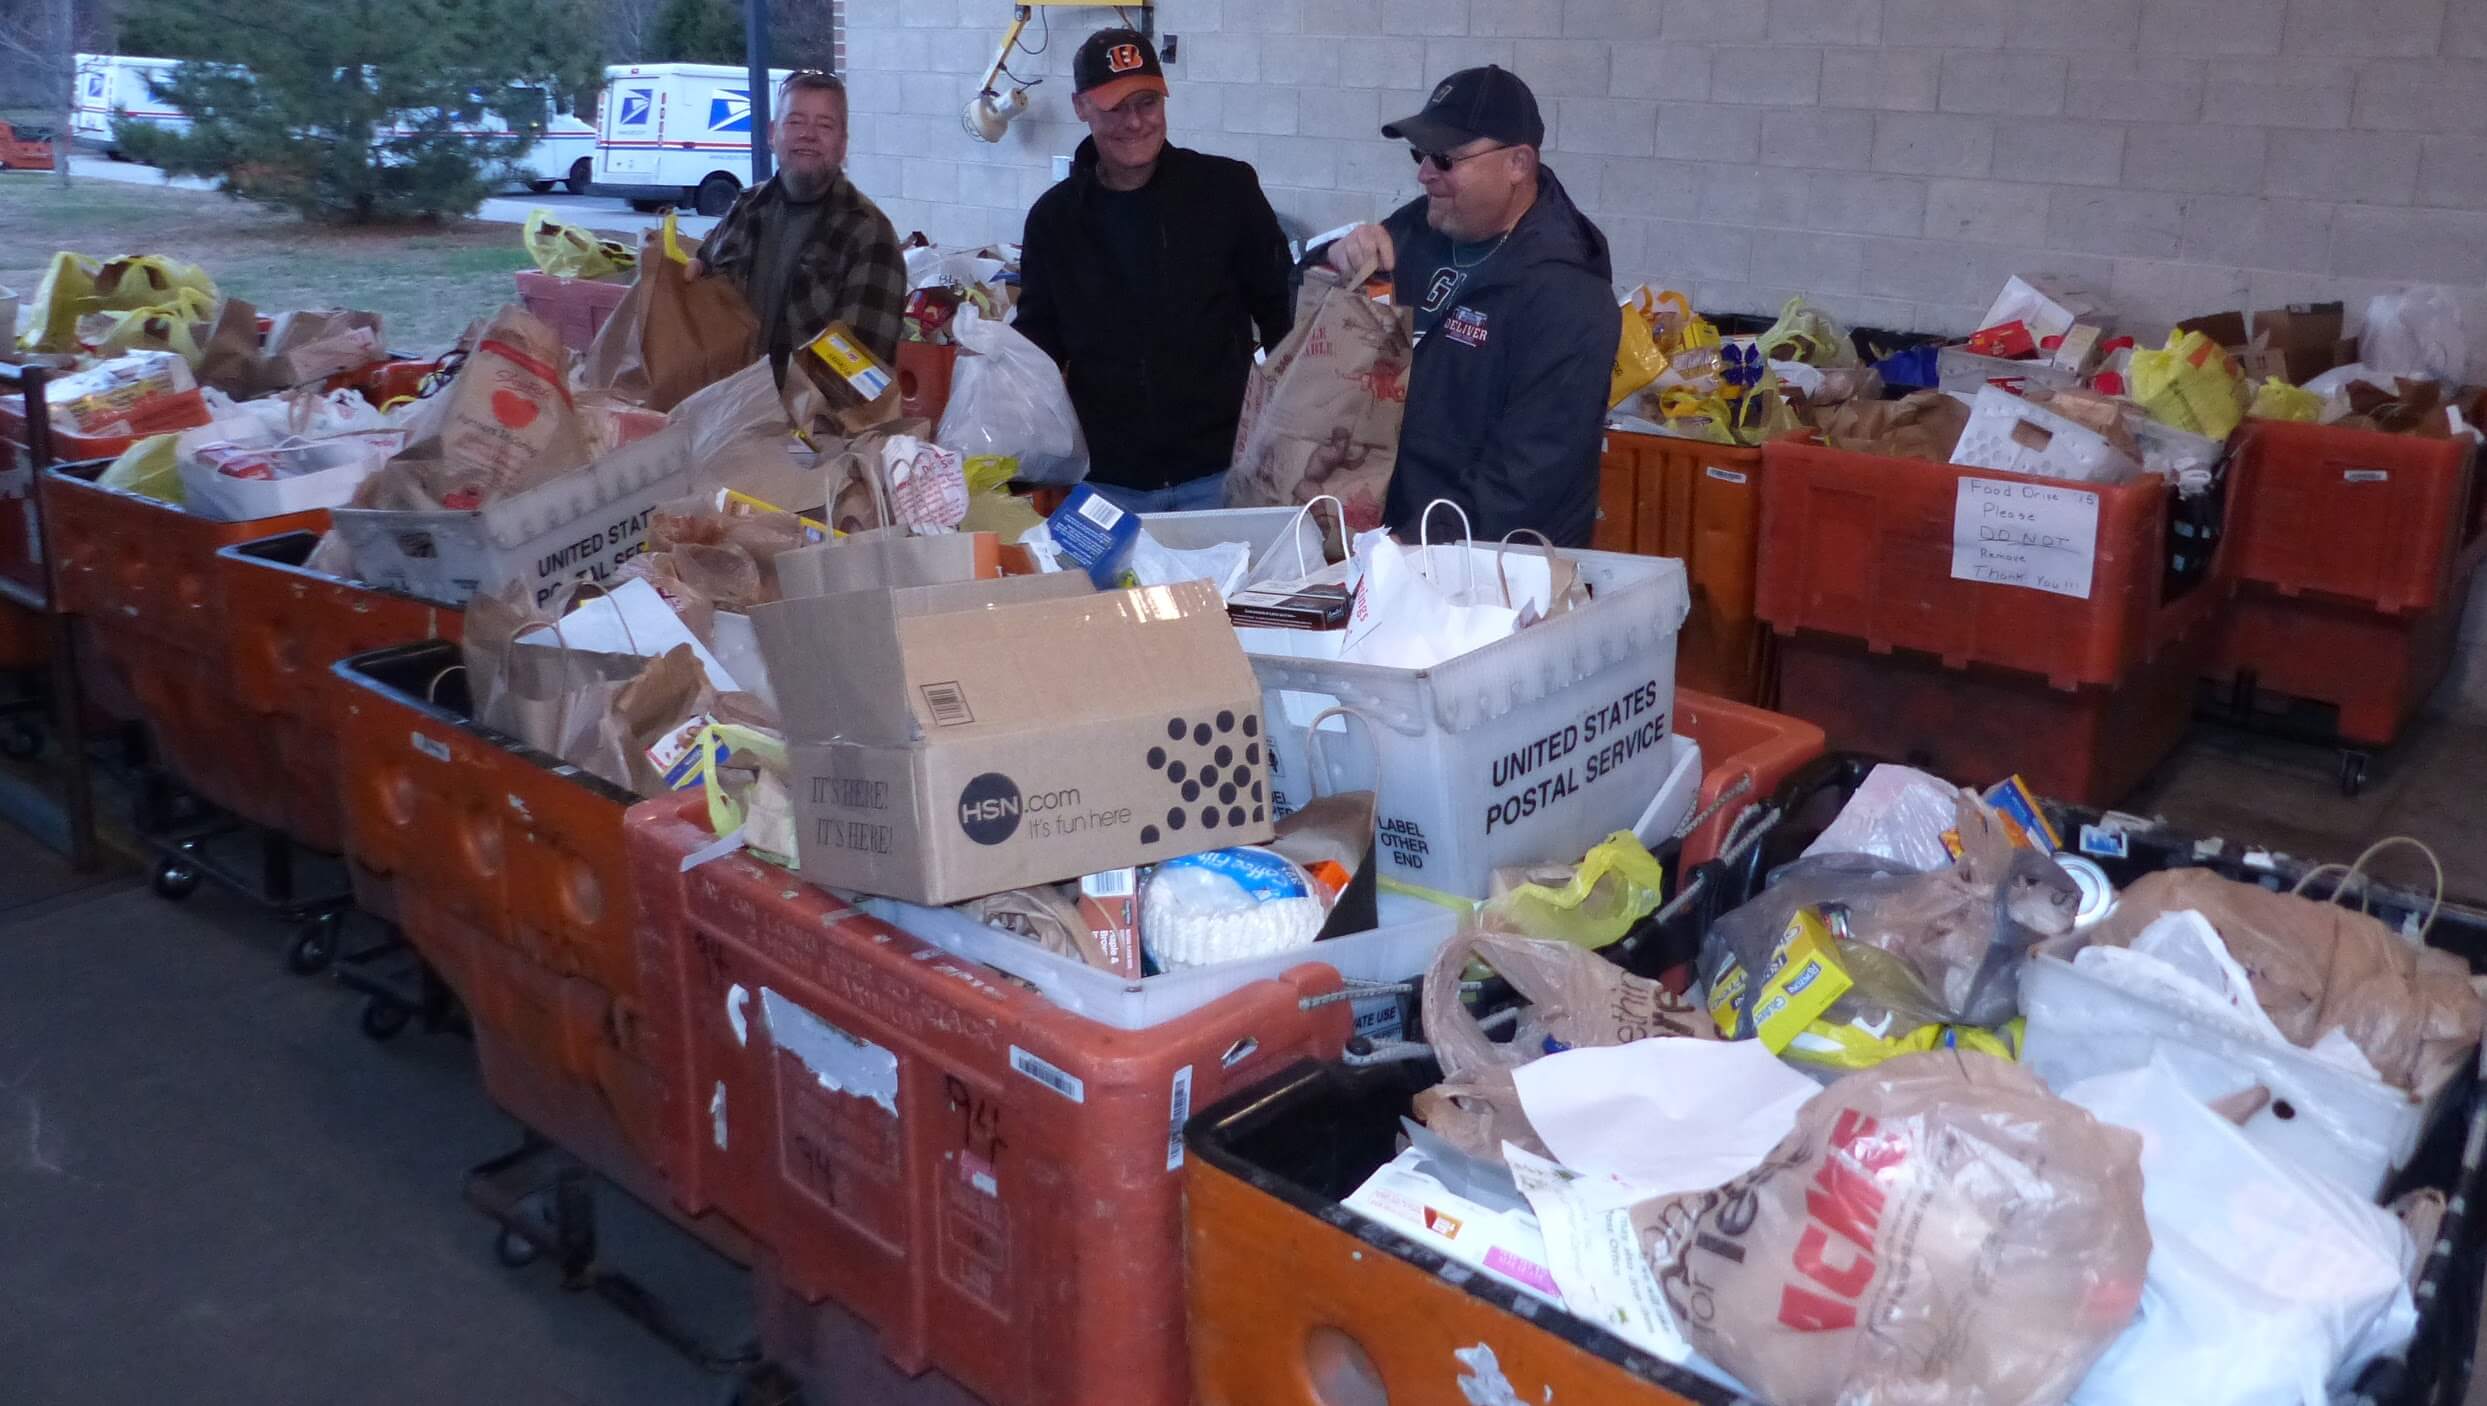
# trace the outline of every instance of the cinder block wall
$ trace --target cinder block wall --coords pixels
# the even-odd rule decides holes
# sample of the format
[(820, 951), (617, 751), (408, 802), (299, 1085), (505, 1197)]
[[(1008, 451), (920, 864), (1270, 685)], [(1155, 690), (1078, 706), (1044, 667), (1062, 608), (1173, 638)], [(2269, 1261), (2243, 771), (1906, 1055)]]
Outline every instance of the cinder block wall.
[[(1800, 292), (1846, 321), (1948, 332), (1969, 330), (2006, 274), (2037, 269), (2085, 275), (2136, 322), (2327, 297), (2351, 302), (2419, 280), (2456, 287), (2472, 312), (2473, 376), (2487, 376), (2487, 0), (1163, 0), (1156, 29), (1179, 40), (1169, 115), (1176, 142), (1250, 161), (1293, 235), (1378, 216), (1417, 193), (1404, 145), (1378, 139), (1379, 122), (1417, 110), (1430, 84), (1457, 67), (1496, 61), (1530, 81), (1549, 119), (1548, 162), (1611, 238), (1620, 283), (1682, 287), (1706, 310), (1767, 311)], [(1085, 132), (1070, 116), (1067, 70), (1079, 37), (1113, 19), (1110, 7), (1055, 13), (1047, 52), (1013, 57), (1035, 105), (998, 146), (973, 141), (957, 119), (1009, 18), (1008, 0), (845, 0), (854, 107), (852, 174), (898, 224), (950, 243), (1017, 238), (1025, 210)], [(2460, 692), (2487, 706), (2487, 648), (2467, 644)], [(2468, 630), (2487, 640), (2487, 601)]]

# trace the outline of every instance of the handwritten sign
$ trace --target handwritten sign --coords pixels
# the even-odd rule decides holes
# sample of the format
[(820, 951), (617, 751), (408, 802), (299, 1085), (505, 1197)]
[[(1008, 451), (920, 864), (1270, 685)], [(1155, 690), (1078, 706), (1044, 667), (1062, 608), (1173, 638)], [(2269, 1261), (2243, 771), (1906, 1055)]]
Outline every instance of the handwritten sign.
[(1956, 579), (2022, 587), (2086, 600), (2092, 592), (2100, 500), (2094, 491), (1964, 476), (1957, 487), (1951, 575)]

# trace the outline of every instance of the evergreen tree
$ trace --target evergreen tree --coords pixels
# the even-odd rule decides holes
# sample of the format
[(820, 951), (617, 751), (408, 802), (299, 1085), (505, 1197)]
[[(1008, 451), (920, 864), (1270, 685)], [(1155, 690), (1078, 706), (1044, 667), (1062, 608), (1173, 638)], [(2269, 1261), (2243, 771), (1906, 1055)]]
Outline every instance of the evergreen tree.
[[(567, 106), (599, 82), (600, 45), (586, 0), (141, 0), (123, 33), (143, 34), (162, 54), (188, 59), (158, 94), (193, 120), (187, 133), (134, 123), (116, 136), (129, 155), (169, 172), (213, 178), (230, 194), (315, 219), (354, 222), (461, 215), (472, 211), (542, 130), (546, 92)], [(498, 115), (508, 134), (477, 137), (469, 130), (489, 113)]]

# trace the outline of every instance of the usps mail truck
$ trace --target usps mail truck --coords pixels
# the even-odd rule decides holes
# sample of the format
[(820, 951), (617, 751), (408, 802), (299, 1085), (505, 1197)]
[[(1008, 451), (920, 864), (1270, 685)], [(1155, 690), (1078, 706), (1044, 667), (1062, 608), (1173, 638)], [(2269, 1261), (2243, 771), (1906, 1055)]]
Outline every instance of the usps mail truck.
[[(753, 106), (746, 69), (719, 65), (649, 64), (609, 66), (597, 124), (593, 177), (595, 193), (626, 198), (638, 209), (679, 204), (706, 216), (725, 213), (749, 176)], [(790, 72), (770, 71), (771, 98)]]
[[(155, 85), (169, 82), (180, 60), (120, 55), (82, 54), (77, 56), (76, 99), (72, 111), (72, 132), (77, 140), (102, 149), (113, 159), (125, 159), (114, 135), (118, 123), (151, 122), (177, 131), (188, 129), (192, 120), (154, 92)], [(529, 86), (519, 90), (545, 105), (545, 128), (541, 138), (512, 161), (512, 177), (542, 193), (561, 183), (572, 193), (585, 193), (591, 178), (595, 126), (557, 108), (544, 88)], [(509, 126), (497, 113), (486, 111), (477, 122), (460, 126), (457, 131), (479, 137), (505, 135)]]
[(75, 100), (71, 111), (73, 139), (103, 149), (112, 159), (124, 159), (113, 136), (115, 123), (124, 120), (151, 122), (184, 131), (190, 124), (189, 118), (153, 93), (151, 82), (168, 81), (180, 60), (103, 54), (76, 54)]

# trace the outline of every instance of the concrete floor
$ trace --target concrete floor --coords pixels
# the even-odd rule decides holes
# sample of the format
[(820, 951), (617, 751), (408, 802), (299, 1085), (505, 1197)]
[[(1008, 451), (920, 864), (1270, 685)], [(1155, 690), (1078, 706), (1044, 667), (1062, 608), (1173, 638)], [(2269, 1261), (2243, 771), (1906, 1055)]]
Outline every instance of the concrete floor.
[[(2375, 755), (2362, 794), (2344, 798), (2337, 789), (2335, 751), (2212, 727), (2198, 727), (2189, 743), (2159, 769), (2123, 809), (2154, 815), (2199, 834), (2251, 839), (2302, 857), (2348, 863), (2375, 839), (2405, 834), (2426, 842), (2442, 861), (2449, 893), (2487, 903), (2487, 727), (2432, 717), (2416, 723), (2398, 746)], [(2434, 881), (2423, 857), (2404, 846), (2377, 854), (2371, 870), (2386, 881), (2428, 892)]]
[[(357, 1032), (361, 1001), (327, 980), (290, 977), (279, 965), (286, 929), (212, 887), (176, 907), (131, 877), (82, 881), (16, 831), (0, 830), (0, 1401), (213, 1406), (324, 1402), (717, 1406), (735, 1383), (699, 1369), (592, 1296), (563, 1292), (549, 1263), (509, 1271), (495, 1260), (491, 1225), (460, 1198), (464, 1170), (515, 1145), (518, 1129), (483, 1096), (465, 1039), (410, 1030), (384, 1045)], [(748, 1276), (615, 1193), (599, 1203), (605, 1258), (678, 1307), (706, 1339), (739, 1347), (753, 1332)], [(908, 1382), (881, 1362), (866, 1329), (849, 1324), (838, 1406), (972, 1406), (972, 1397), (935, 1375)]]
[[(510, 1403), (717, 1406), (734, 1383), (700, 1370), (593, 1298), (563, 1292), (546, 1264), (512, 1272), (496, 1263), (489, 1224), (460, 1199), (462, 1172), (513, 1145), (518, 1130), (483, 1097), (466, 1041), (412, 1030), (384, 1045), (357, 1033), (358, 997), (280, 970), (285, 928), (212, 887), (175, 907), (132, 878), (80, 879), (26, 837), (0, 827), (0, 1401), (35, 1403)], [(2299, 854), (2344, 860), (2382, 833), (2415, 833), (2442, 855), (2454, 893), (2487, 900), (2487, 728), (2433, 722), (2378, 764), (2363, 797), (2337, 796), (2330, 752), (2205, 730), (2128, 806), (2205, 833), (2254, 836)], [(739, 1345), (752, 1331), (747, 1276), (618, 1195), (602, 1202), (606, 1257), (679, 1307), (710, 1341)], [(837, 1406), (972, 1406), (972, 1398), (936, 1375), (907, 1382), (881, 1362), (866, 1330), (849, 1323)], [(2383, 871), (2411, 882), (2410, 858), (2393, 855)]]

